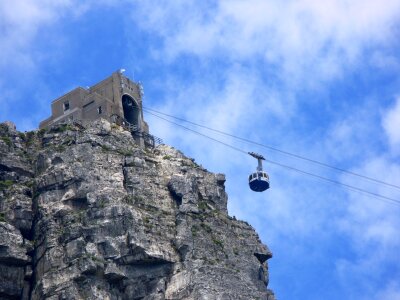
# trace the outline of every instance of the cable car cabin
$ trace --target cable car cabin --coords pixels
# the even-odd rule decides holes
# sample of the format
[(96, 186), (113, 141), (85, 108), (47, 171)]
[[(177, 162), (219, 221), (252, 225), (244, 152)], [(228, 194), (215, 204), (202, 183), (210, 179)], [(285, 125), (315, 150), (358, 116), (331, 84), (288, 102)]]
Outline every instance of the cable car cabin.
[(248, 152), (248, 154), (257, 159), (258, 162), (257, 171), (249, 176), (249, 183), (250, 189), (256, 192), (262, 192), (266, 190), (270, 187), (269, 178), (269, 176), (263, 171), (262, 164), (262, 160), (266, 160), (265, 159), (262, 155), (252, 152)]
[(262, 192), (266, 190), (270, 187), (269, 178), (269, 177), (265, 172), (259, 171), (255, 173), (254, 173), (249, 176), (249, 183), (250, 189), (256, 192)]

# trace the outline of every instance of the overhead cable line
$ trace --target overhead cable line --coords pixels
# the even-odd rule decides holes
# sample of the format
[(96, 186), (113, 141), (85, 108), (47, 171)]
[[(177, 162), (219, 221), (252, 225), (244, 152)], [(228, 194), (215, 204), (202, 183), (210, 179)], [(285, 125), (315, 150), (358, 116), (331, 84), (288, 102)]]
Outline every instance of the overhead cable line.
[(266, 148), (270, 150), (284, 154), (295, 158), (316, 164), (330, 169), (350, 175), (365, 179), (371, 181), (394, 188), (400, 189), (400, 186), (390, 183), (374, 178), (350, 171), (322, 162), (299, 155), (267, 145), (263, 144), (241, 137), (231, 134), (203, 125), (181, 118), (152, 109), (151, 108), (143, 107), (143, 110), (149, 113), (153, 112), (190, 124), (221, 134), (227, 136), (252, 144)]
[(308, 172), (286, 165), (279, 163), (266, 159), (265, 160), (265, 161), (278, 166), (286, 168), (290, 170), (294, 171), (310, 176), (314, 177), (318, 179), (324, 180), (331, 183), (343, 186), (351, 190), (357, 191), (372, 196), (376, 198), (380, 198), (380, 200), (386, 200), (386, 202), (390, 201), (391, 204), (395, 203), (400, 204), (400, 200), (389, 197), (372, 192), (347, 184), (328, 178)]
[(246, 154), (248, 154), (249, 153), (241, 149), (226, 143), (214, 138), (207, 135), (199, 132), (180, 124), (167, 119), (157, 115), (150, 112), (147, 112), (150, 114), (168, 122), (175, 125), (185, 129), (191, 132), (209, 139), (219, 143), (239, 152)]
[[(273, 161), (266, 159), (265, 161), (278, 166), (306, 175), (334, 184), (339, 185), (348, 189), (366, 194), (367, 196), (371, 196), (378, 199), (392, 204), (396, 204), (400, 205), (400, 200), (382, 195), (354, 186), (347, 184), (322, 176), (293, 167)], [(146, 112), (158, 118), (182, 128), (200, 136), (207, 138), (230, 148), (241, 153), (246, 154), (250, 154), (248, 152), (212, 137), (187, 127), (181, 124), (177, 123), (148, 111)]]

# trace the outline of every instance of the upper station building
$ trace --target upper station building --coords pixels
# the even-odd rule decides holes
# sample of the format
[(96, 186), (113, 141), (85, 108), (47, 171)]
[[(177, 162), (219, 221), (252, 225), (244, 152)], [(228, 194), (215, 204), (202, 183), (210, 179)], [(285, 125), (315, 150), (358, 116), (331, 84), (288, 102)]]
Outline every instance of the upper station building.
[(48, 118), (40, 122), (39, 129), (46, 128), (56, 124), (74, 122), (78, 121), (83, 123), (101, 118), (122, 125), (131, 131), (135, 139), (143, 146), (145, 143), (154, 144), (154, 137), (149, 134), (149, 129), (148, 124), (143, 120), (142, 99), (143, 93), (141, 84), (132, 81), (123, 75), (123, 71), (116, 71), (109, 77), (90, 87), (86, 88), (79, 87), (56, 99), (52, 102), (51, 107), (52, 115)]

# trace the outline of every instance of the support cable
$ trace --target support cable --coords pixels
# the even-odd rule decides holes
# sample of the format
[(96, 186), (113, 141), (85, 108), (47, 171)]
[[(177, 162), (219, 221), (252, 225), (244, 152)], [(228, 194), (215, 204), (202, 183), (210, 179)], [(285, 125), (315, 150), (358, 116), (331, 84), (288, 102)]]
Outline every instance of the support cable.
[(168, 117), (200, 127), (223, 135), (227, 136), (252, 144), (269, 149), (270, 150), (296, 158), (302, 160), (309, 162), (340, 172), (344, 173), (371, 181), (394, 188), (400, 189), (400, 186), (391, 183), (385, 182), (381, 180), (346, 170), (342, 168), (330, 165), (329, 164), (312, 159), (299, 155), (267, 145), (263, 144), (244, 138), (234, 135), (203, 125), (181, 118), (173, 116), (172, 115), (157, 111), (151, 108), (143, 107), (143, 110), (150, 114), (155, 115), (152, 112), (163, 115)]
[(314, 177), (315, 178), (329, 182), (333, 184), (340, 185), (349, 189), (352, 190), (360, 192), (376, 198), (381, 198), (378, 200), (383, 200), (386, 202), (390, 201), (390, 203), (394, 204), (392, 203), (400, 204), (400, 200), (382, 195), (372, 192), (338, 181), (318, 175), (308, 172), (286, 165), (266, 159), (265, 161), (270, 163), (290, 170), (310, 176)]
[[(400, 200), (369, 191), (352, 185), (347, 184), (309, 172), (293, 167), (273, 161), (268, 159), (264, 159), (269, 163), (306, 175), (334, 184), (339, 185), (348, 189), (354, 191), (360, 192), (368, 196), (370, 196), (382, 201), (382, 200), (389, 203), (394, 204), (400, 205)], [(207, 138), (213, 141), (221, 144), (234, 150), (244, 154), (248, 154), (250, 153), (239, 148), (226, 143), (202, 133), (170, 120), (148, 111), (146, 112), (158, 118), (182, 128), (200, 136)]]
[(150, 114), (168, 122), (175, 125), (180, 127), (193, 133), (204, 137), (219, 143), (232, 149), (245, 154), (247, 154), (249, 153), (241, 149), (226, 143), (216, 139), (204, 134), (199, 132), (180, 124), (167, 119), (157, 115), (150, 112), (147, 112)]

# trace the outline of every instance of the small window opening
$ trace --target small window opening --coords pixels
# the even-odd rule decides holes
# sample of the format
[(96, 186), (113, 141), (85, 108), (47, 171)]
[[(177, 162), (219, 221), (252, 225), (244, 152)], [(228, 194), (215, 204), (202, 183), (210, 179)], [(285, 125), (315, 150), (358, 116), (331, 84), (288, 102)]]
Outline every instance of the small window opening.
[(100, 105), (97, 110), (98, 112), (98, 114), (102, 114), (102, 108)]
[(67, 102), (64, 102), (63, 107), (64, 107), (64, 111), (66, 111), (70, 109), (70, 106), (69, 101), (65, 101)]

